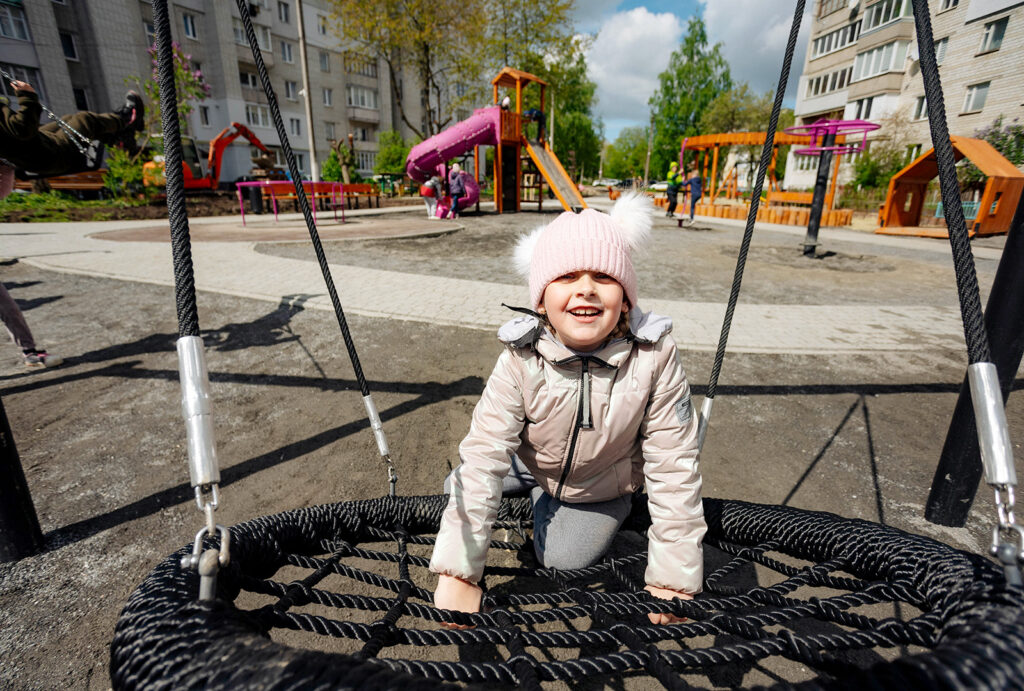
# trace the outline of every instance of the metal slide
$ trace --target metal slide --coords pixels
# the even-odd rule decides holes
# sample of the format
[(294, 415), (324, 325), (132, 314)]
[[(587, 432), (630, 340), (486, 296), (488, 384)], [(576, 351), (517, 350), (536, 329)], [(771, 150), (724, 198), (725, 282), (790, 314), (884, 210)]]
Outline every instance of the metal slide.
[(529, 140), (524, 137), (522, 142), (529, 155), (548, 184), (565, 209), (577, 212), (587, 207), (577, 186), (573, 182), (547, 143), (541, 144), (534, 140)]

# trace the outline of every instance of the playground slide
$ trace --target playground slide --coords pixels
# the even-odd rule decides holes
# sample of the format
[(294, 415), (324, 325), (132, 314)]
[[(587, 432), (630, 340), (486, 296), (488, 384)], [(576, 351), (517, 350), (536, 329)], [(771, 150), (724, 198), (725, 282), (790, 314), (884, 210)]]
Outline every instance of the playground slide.
[(529, 140), (524, 138), (523, 141), (528, 153), (554, 193), (566, 210), (579, 211), (587, 207), (577, 186), (573, 182), (553, 152), (546, 143), (542, 144), (534, 140)]

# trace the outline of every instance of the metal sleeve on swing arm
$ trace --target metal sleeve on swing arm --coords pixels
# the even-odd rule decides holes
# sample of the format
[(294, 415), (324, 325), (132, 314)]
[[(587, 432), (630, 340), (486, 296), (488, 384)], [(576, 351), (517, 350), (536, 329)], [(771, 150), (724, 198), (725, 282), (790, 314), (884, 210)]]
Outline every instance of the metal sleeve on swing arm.
[(194, 488), (221, 482), (214, 438), (209, 383), (202, 338), (198, 336), (186, 336), (178, 339), (177, 346), (182, 397), (182, 411), (186, 427), (191, 484)]
[(714, 399), (706, 396), (703, 400), (698, 420), (698, 450), (701, 450), (703, 446), (714, 400)]
[(374, 402), (371, 395), (365, 395), (363, 399), (364, 404), (379, 451), (380, 455), (385, 458), (389, 458), (390, 454), (382, 423)]
[(991, 486), (1016, 485), (1016, 477), (1003, 400), (995, 364), (988, 362), (978, 362), (968, 366), (968, 376), (978, 435), (980, 451), (987, 482)]

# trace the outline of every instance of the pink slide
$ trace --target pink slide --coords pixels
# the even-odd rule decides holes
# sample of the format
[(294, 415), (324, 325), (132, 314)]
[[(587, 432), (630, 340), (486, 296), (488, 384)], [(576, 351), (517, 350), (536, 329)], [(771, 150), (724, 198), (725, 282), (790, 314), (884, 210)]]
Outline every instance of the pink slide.
[[(475, 110), (471, 117), (418, 144), (411, 149), (406, 161), (406, 174), (416, 182), (424, 182), (435, 174), (443, 176), (445, 162), (469, 152), (477, 145), (497, 145), (501, 110), (498, 105)], [(466, 196), (460, 199), (460, 208), (467, 208), (479, 200), (479, 186), (470, 173), (464, 176)]]

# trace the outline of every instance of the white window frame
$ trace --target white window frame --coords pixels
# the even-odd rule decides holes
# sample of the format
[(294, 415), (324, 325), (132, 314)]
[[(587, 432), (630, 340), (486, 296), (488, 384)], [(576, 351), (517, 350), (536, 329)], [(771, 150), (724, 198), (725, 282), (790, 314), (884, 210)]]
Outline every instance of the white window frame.
[(198, 109), (200, 124), (203, 127), (210, 127), (210, 114), (208, 106), (200, 105)]
[(284, 84), (285, 88), (285, 97), (289, 100), (293, 101), (297, 100), (297, 82), (289, 80), (285, 80)]
[(245, 102), (246, 124), (251, 127), (270, 128), (271, 126), (269, 107), (263, 104)]
[[(38, 69), (9, 63), (0, 62), (0, 67), (18, 81), (23, 81), (33, 85), (40, 98), (40, 101), (46, 102), (45, 87), (41, 74)], [(6, 79), (0, 79), (0, 95), (13, 99), (16, 95)]]
[(851, 82), (855, 82), (875, 77), (890, 72), (903, 70), (909, 44), (907, 40), (896, 40), (875, 47), (866, 51), (856, 54)]
[(357, 163), (356, 168), (360, 171), (372, 172), (375, 165), (376, 152), (372, 151), (357, 151), (356, 153)]
[(811, 60), (815, 59), (855, 44), (860, 35), (862, 20), (859, 19), (847, 25), (812, 40)]
[(186, 12), (182, 14), (183, 30), (185, 37), (194, 40), (198, 40), (198, 34), (196, 26), (196, 15)]
[(959, 4), (959, 0), (941, 0), (938, 12), (942, 12), (956, 8)]
[[(1008, 24), (1009, 16), (1006, 16), (985, 24), (981, 45), (979, 50), (979, 54), (998, 51), (1005, 37), (1006, 28)], [(995, 37), (998, 32), (998, 38)]]
[(948, 37), (944, 37), (933, 42), (937, 65), (941, 65), (943, 63), (948, 47), (949, 39)]
[(285, 40), (280, 40), (280, 47), (283, 63), (294, 64), (293, 46), (291, 43)]
[(290, 4), (281, 0), (278, 0), (277, 9), (278, 19), (283, 23), (290, 24)]
[(28, 29), (28, 24), (23, 9), (19, 7), (15, 7), (8, 5), (0, 5), (0, 36), (13, 40), (30, 41), (30, 35)]
[(289, 134), (293, 136), (301, 136), (301, 119), (292, 117), (289, 120)]
[(329, 51), (323, 50), (319, 50), (319, 64), (321, 72), (329, 73), (331, 71), (330, 66), (330, 55)]
[(325, 139), (332, 140), (336, 139), (336, 123), (332, 121), (324, 121), (324, 125)]
[(378, 103), (378, 93), (376, 89), (358, 85), (348, 85), (346, 88), (346, 102), (348, 106), (358, 107), (375, 110), (379, 108)]
[(319, 35), (326, 36), (328, 32), (327, 29), (327, 17), (323, 15), (317, 15), (317, 28)]
[(255, 72), (251, 72), (240, 70), (239, 73), (239, 77), (240, 83), (243, 87), (253, 89), (259, 89), (260, 87), (259, 77)]
[[(987, 100), (987, 95), (992, 81), (987, 81), (966, 86), (964, 103), (961, 112), (963, 114), (979, 112), (983, 109)], [(980, 103), (978, 103), (979, 97), (980, 93)]]
[(865, 34), (886, 26), (901, 19), (912, 18), (911, 0), (881, 0), (865, 8), (861, 33)]
[(322, 88), (322, 95), (323, 105), (326, 107), (333, 107), (333, 88)]
[(916, 98), (913, 114), (913, 120), (923, 120), (928, 118), (927, 101), (927, 96), (920, 96)]

